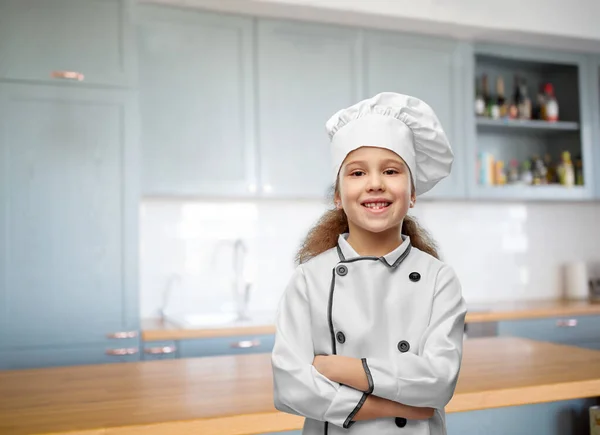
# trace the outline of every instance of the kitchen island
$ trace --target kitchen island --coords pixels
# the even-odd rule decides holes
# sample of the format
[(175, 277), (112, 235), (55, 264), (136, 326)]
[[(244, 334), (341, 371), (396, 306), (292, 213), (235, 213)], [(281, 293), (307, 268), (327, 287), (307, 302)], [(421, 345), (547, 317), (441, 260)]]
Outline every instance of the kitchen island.
[[(117, 435), (158, 434), (245, 435), (299, 429), (304, 419), (277, 411), (273, 406), (270, 354), (215, 357), (9, 371), (0, 372), (0, 433), (13, 435), (48, 434)], [(600, 397), (600, 352), (568, 346), (509, 337), (468, 339), (465, 343), (463, 363), (456, 392), (446, 409), (450, 416), (454, 413), (585, 398)]]

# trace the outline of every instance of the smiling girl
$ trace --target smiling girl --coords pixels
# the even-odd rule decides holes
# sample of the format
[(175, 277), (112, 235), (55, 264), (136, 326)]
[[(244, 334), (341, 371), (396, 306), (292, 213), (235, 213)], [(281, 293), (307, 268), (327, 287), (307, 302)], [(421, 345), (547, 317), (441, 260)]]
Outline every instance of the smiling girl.
[(417, 196), (429, 190), (450, 173), (453, 157), (451, 147), (433, 110), (420, 99), (395, 93), (382, 93), (335, 113), (326, 124), (331, 142), (335, 207), (326, 213), (308, 235), (298, 255), (299, 263), (281, 299), (276, 321), (276, 337), (272, 355), (275, 407), (281, 411), (305, 417), (303, 435), (368, 434), (407, 434), (440, 435), (446, 433), (444, 408), (453, 396), (461, 364), (464, 321), (466, 310), (459, 281), (452, 268), (439, 260), (435, 246), (426, 233), (406, 212), (415, 205)]

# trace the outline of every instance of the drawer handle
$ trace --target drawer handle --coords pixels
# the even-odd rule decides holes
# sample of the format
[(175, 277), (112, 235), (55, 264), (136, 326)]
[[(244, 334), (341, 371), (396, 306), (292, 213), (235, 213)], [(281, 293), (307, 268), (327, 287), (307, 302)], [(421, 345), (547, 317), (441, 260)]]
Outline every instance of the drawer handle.
[(177, 347), (173, 346), (163, 346), (161, 347), (155, 347), (145, 348), (144, 351), (147, 354), (157, 355), (162, 354), (170, 354), (175, 352)]
[(54, 71), (50, 74), (52, 78), (64, 79), (68, 80), (83, 81), (84, 79), (84, 75), (78, 72), (72, 71)]
[(251, 348), (260, 346), (261, 343), (260, 340), (243, 340), (241, 341), (232, 343), (231, 346), (233, 348)]
[(577, 319), (559, 319), (561, 320), (557, 320), (556, 325), (559, 327), (576, 327), (577, 325)]
[(116, 356), (132, 355), (137, 353), (139, 349), (135, 348), (118, 348), (116, 349), (109, 349), (105, 352), (107, 355)]
[(121, 331), (123, 332), (118, 332), (110, 334), (107, 335), (108, 338), (113, 339), (119, 339), (134, 338), (138, 336), (138, 332), (136, 331)]

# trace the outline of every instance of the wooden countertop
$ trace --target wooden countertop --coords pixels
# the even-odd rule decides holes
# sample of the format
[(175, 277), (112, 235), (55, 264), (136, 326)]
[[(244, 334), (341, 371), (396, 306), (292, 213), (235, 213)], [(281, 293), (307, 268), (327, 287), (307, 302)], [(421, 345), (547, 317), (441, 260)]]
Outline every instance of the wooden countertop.
[[(82, 435), (161, 435), (175, 433), (182, 435), (242, 435), (300, 429), (303, 418), (278, 412), (273, 406), (270, 354), (217, 357), (11, 371), (0, 372), (0, 433), (15, 435), (76, 433)], [(600, 352), (567, 346), (509, 337), (469, 339), (465, 343), (463, 363), (455, 395), (447, 407), (447, 413), (600, 396)]]
[[(466, 317), (466, 323), (485, 322), (493, 322), (507, 320), (528, 319), (554, 317), (588, 315), (600, 315), (600, 303), (593, 304), (585, 300), (539, 300), (533, 301), (505, 302), (471, 305)], [(204, 328), (185, 328), (157, 319), (143, 319), (141, 326), (143, 341), (177, 340), (248, 335), (275, 334), (275, 328), (273, 324), (259, 325), (236, 324), (226, 327)]]

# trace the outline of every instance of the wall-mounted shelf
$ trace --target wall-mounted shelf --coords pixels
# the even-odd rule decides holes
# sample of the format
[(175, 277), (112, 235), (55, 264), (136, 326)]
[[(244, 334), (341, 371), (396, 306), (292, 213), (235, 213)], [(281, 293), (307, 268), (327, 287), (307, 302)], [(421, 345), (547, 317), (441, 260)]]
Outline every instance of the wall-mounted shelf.
[(580, 127), (579, 123), (564, 121), (550, 122), (538, 120), (514, 120), (510, 119), (506, 120), (496, 120), (484, 118), (478, 118), (476, 121), (477, 128), (483, 131), (488, 130), (498, 129), (498, 131), (508, 131), (512, 129), (525, 131), (528, 130), (532, 130), (545, 132), (564, 131), (578, 131)]
[(581, 201), (588, 199), (589, 195), (583, 186), (564, 187), (559, 185), (539, 185), (535, 186), (529, 185), (516, 185), (486, 186), (478, 185), (475, 188), (472, 196), (477, 199), (502, 200), (500, 199), (513, 200), (530, 200), (532, 199), (544, 201), (560, 201), (564, 200)]
[[(483, 44), (476, 44), (469, 62), (473, 73), (470, 89), (476, 83), (480, 86), (484, 74), (488, 80), (487, 88), (493, 102), (497, 94), (497, 80), (502, 78), (504, 82), (504, 95), (508, 106), (515, 100), (515, 84), (520, 83), (526, 85), (528, 95), (532, 105), (529, 119), (493, 119), (488, 111), (485, 117), (476, 116), (474, 111), (475, 93), (471, 94), (471, 118), (468, 122), (471, 140), (469, 145), (472, 158), (468, 163), (471, 169), (471, 180), (468, 184), (469, 197), (483, 200), (502, 200), (583, 201), (593, 198), (594, 184), (592, 168), (594, 164), (590, 135), (588, 61), (584, 55), (521, 47)], [(538, 171), (537, 163), (542, 160), (550, 175), (557, 172), (565, 152), (569, 153), (576, 172), (576, 185), (571, 187), (560, 185), (557, 176), (549, 176), (550, 185), (512, 184), (508, 173), (514, 174), (514, 168), (518, 167), (518, 180), (547, 177), (543, 169)], [(559, 120), (555, 122), (544, 121), (537, 104), (539, 91), (548, 83), (553, 85), (559, 108)], [(538, 176), (528, 177), (528, 170), (534, 171)], [(505, 176), (498, 176), (501, 170)]]

